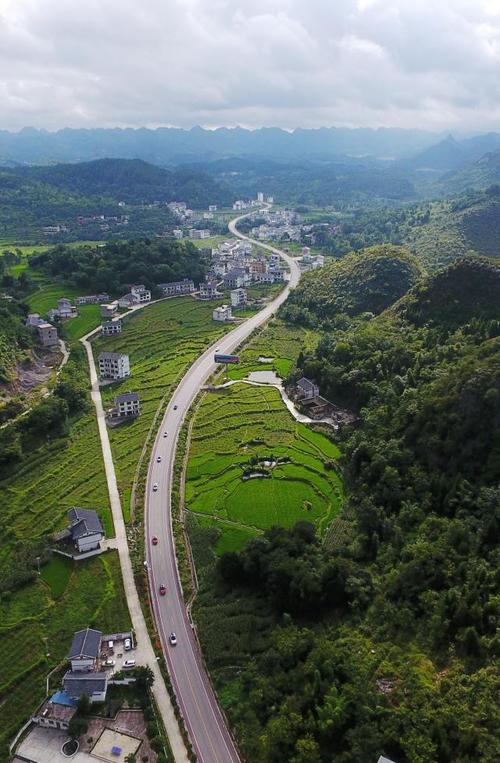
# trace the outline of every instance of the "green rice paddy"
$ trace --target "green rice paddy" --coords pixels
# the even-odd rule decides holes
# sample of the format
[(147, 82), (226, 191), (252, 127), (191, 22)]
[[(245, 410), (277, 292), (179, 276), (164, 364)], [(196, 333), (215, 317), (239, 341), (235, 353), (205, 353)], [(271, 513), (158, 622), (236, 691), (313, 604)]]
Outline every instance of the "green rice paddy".
[[(313, 522), (321, 535), (338, 513), (342, 502), (342, 483), (338, 474), (326, 465), (340, 455), (338, 448), (325, 436), (294, 420), (284, 405), (277, 389), (240, 384), (205, 396), (196, 414), (193, 429), (186, 477), (185, 506), (204, 525), (215, 525), (221, 533), (216, 547), (217, 553), (240, 548), (249, 538), (274, 525), (290, 526), (301, 519)], [(265, 461), (277, 464), (270, 468), (265, 466)]]

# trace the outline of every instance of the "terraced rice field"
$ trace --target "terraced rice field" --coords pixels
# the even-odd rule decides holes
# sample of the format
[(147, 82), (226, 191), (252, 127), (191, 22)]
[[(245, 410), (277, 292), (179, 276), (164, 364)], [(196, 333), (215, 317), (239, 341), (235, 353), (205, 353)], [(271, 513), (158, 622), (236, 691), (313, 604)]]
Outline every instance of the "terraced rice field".
[[(340, 455), (338, 448), (325, 436), (295, 421), (285, 407), (277, 389), (240, 384), (205, 396), (195, 416), (186, 476), (185, 497), (186, 509), (194, 515), (202, 525), (215, 525), (221, 533), (216, 548), (217, 553), (240, 548), (247, 539), (276, 524), (290, 526), (302, 519), (314, 522), (322, 535), (339, 511), (342, 500), (342, 484), (339, 475), (328, 466)], [(264, 461), (278, 462), (274, 468), (259, 468)], [(268, 476), (248, 478), (248, 470), (253, 474), (264, 472)]]
[(109, 552), (102, 556), (76, 563), (56, 557), (43, 568), (39, 579), (15, 592), (0, 599), (0, 653), (2, 657), (2, 669), (0, 673), (0, 705), (2, 716), (0, 727), (0, 759), (6, 759), (6, 745), (22, 724), (46, 696), (46, 675), (63, 660), (67, 654), (74, 631), (90, 625), (109, 632), (124, 630), (130, 627), (130, 619), (122, 584), (117, 552)]
[(213, 303), (201, 303), (189, 297), (161, 301), (124, 319), (122, 334), (115, 337), (100, 338), (94, 342), (94, 353), (96, 357), (101, 350), (122, 351), (130, 355), (131, 377), (121, 382), (103, 387), (102, 394), (105, 407), (111, 407), (116, 394), (129, 390), (139, 392), (141, 404), (141, 415), (137, 419), (109, 431), (124, 512), (127, 520), (133, 481), (140, 455), (155, 415), (163, 400), (167, 401), (177, 382), (195, 359), (207, 346), (232, 327), (212, 321)]
[(79, 419), (73, 426), (70, 435), (36, 451), (9, 477), (0, 482), (0, 530), (3, 540), (0, 549), (0, 575), (8, 563), (17, 540), (42, 536), (64, 526), (68, 509), (74, 506), (97, 509), (108, 535), (114, 535), (100, 446), (94, 412), (90, 411)]

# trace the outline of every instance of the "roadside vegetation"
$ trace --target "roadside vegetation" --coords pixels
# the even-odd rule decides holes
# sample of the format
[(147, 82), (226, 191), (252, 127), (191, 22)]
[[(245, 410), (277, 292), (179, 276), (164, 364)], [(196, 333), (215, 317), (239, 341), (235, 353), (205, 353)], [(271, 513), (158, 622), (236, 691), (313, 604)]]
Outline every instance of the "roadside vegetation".
[(8, 742), (46, 695), (46, 675), (66, 658), (74, 631), (89, 626), (110, 632), (130, 629), (130, 620), (122, 582), (117, 552), (109, 552), (104, 555), (78, 563), (56, 556), (41, 567), (41, 574), (20, 589), (0, 593), (0, 648), (2, 656), (2, 667), (0, 683), (0, 704), (2, 708), (2, 722), (0, 726), (0, 760), (6, 760), (8, 756)]

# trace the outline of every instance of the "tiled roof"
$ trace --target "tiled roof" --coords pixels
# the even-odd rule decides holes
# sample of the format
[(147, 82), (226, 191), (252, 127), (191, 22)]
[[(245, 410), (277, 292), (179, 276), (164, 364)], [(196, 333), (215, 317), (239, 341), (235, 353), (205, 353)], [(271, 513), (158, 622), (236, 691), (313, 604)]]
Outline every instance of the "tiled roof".
[(101, 692), (106, 690), (107, 686), (107, 674), (103, 672), (80, 673), (68, 671), (63, 678), (63, 683), (65, 691), (72, 699), (79, 699), (84, 693), (91, 697), (94, 692)]
[(100, 647), (102, 636), (102, 632), (89, 628), (75, 632), (68, 657), (70, 660), (78, 658), (89, 658), (96, 659), (99, 654)]
[(115, 406), (122, 402), (135, 402), (139, 400), (139, 396), (137, 392), (126, 392), (115, 397)]
[(103, 528), (97, 513), (93, 510), (84, 509), (75, 507), (68, 511), (68, 516), (69, 520), (72, 525), (70, 531), (73, 538), (76, 539), (90, 533), (99, 533), (104, 534)]

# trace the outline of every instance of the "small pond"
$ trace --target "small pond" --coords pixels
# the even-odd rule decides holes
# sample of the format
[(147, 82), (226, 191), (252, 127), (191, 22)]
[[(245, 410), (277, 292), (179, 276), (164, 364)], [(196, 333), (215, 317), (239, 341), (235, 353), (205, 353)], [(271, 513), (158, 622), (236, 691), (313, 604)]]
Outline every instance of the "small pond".
[(79, 742), (75, 739), (69, 739), (63, 744), (62, 748), (62, 752), (65, 757), (71, 757), (76, 754), (79, 748)]
[(270, 371), (256, 371), (252, 372), (248, 375), (248, 379), (251, 381), (270, 384), (280, 384), (281, 380), (274, 371), (268, 370)]

